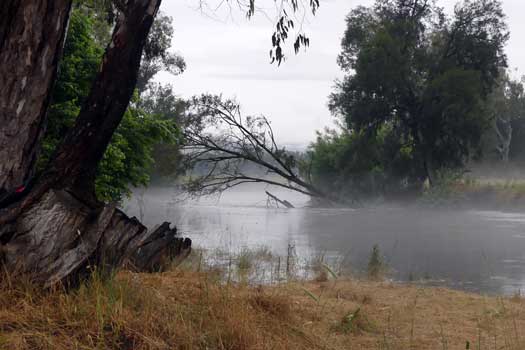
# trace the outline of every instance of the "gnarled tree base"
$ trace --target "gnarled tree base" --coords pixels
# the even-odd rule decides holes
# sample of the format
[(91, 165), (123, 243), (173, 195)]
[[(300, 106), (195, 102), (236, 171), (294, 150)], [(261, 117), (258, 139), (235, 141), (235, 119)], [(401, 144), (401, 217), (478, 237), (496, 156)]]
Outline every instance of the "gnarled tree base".
[(168, 222), (149, 232), (136, 218), (130, 218), (112, 205), (94, 209), (81, 202), (64, 190), (49, 190), (34, 204), (17, 217), (15, 222), (0, 227), (0, 248), (1, 260), (9, 272), (31, 274), (41, 283), (46, 286), (80, 277), (96, 266), (107, 272), (121, 265), (147, 271), (162, 270), (169, 262), (182, 260), (191, 250), (191, 240), (177, 237), (176, 229), (170, 229)]

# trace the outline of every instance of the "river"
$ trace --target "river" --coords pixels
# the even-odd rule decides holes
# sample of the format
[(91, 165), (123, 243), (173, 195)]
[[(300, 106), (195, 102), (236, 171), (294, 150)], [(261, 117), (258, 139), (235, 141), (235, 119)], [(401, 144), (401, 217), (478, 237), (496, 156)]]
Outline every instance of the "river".
[[(273, 188), (271, 192), (293, 203), (297, 208), (291, 209), (268, 207), (264, 191), (267, 187), (262, 185), (238, 187), (224, 193), (219, 197), (208, 197), (183, 201), (173, 188), (150, 188), (143, 195), (143, 222), (150, 227), (164, 221), (175, 223), (182, 235), (191, 238), (197, 247), (235, 252), (243, 248), (267, 247), (276, 254), (285, 256), (290, 245), (294, 246), (297, 255), (306, 257), (322, 253), (328, 261), (344, 257), (357, 275), (365, 271), (372, 247), (377, 243), (389, 267), (389, 277), (398, 281), (416, 280), (426, 284), (439, 285), (471, 291), (493, 294), (513, 294), (525, 289), (525, 213), (445, 209), (436, 210), (407, 208), (383, 205), (356, 209), (331, 209), (309, 208), (307, 196)], [(130, 215), (139, 216), (137, 196), (124, 204), (124, 210)]]

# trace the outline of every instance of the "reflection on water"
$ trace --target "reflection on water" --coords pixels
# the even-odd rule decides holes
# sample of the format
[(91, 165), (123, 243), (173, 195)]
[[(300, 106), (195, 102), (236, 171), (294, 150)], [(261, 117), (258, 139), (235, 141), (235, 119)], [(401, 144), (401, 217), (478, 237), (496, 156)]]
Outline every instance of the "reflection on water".
[[(265, 186), (235, 188), (218, 198), (202, 198), (194, 201), (174, 202), (178, 197), (172, 189), (150, 189), (144, 196), (144, 223), (151, 226), (166, 220), (176, 224), (182, 234), (191, 238), (196, 246), (207, 248), (217, 248), (235, 253), (242, 247), (268, 246), (275, 254), (286, 255), (288, 244), (293, 243), (299, 256), (307, 256), (322, 252), (328, 259), (343, 256), (349, 258), (356, 273), (364, 270), (373, 244), (378, 244), (392, 270), (391, 275), (395, 280), (424, 279), (456, 288), (493, 293), (514, 293), (525, 288), (525, 214), (480, 211), (433, 210), (380, 207), (356, 209), (322, 209), (306, 207), (308, 198), (302, 195), (271, 188), (272, 192), (296, 205), (296, 209), (266, 208)], [(132, 199), (124, 206), (129, 215), (138, 215), (137, 201)]]

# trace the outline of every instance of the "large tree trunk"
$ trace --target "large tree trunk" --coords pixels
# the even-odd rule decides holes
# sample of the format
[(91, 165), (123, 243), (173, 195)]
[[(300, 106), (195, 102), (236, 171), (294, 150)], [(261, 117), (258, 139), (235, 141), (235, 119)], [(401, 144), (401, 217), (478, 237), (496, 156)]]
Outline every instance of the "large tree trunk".
[(149, 232), (138, 220), (128, 217), (114, 206), (110, 205), (95, 210), (81, 202), (65, 190), (50, 190), (37, 202), (18, 217), (15, 223), (0, 228), (0, 238), (9, 242), (3, 246), (3, 262), (11, 273), (30, 273), (36, 281), (48, 286), (61, 281), (75, 280), (95, 268), (106, 272), (117, 266), (127, 265), (132, 268), (149, 271), (161, 270), (166, 264), (174, 259), (186, 256), (190, 250), (191, 242), (187, 239), (177, 238), (175, 229), (170, 229), (169, 224), (165, 223), (155, 230)]
[[(25, 187), (0, 200), (0, 256), (6, 268), (12, 272), (29, 273), (45, 285), (71, 279), (75, 280), (96, 266), (103, 266), (105, 270), (126, 264), (138, 269), (155, 270), (161, 269), (166, 262), (189, 253), (191, 241), (176, 237), (176, 229), (170, 229), (168, 222), (149, 233), (137, 219), (128, 217), (111, 205), (105, 205), (97, 200), (94, 194), (95, 171), (114, 132), (121, 120), (130, 100), (136, 82), (143, 46), (161, 0), (129, 0), (125, 2), (119, 1), (121, 13), (90, 94), (80, 112), (75, 125), (68, 134), (43, 174)], [(18, 96), (19, 101), (8, 102), (8, 91), (1, 91), (0, 100), (16, 105), (27, 96), (39, 96), (30, 103), (41, 106), (44, 115), (53, 78), (45, 84), (35, 76), (36, 84), (26, 87), (27, 94)], [(0, 32), (0, 37), (6, 42), (13, 42), (20, 46), (26, 45), (31, 53), (43, 44), (31, 40), (20, 31)], [(25, 156), (29, 152), (34, 155), (40, 137), (34, 134), (30, 140), (22, 140), (13, 147), (13, 153)], [(60, 38), (52, 51), (46, 54), (55, 57), (53, 66), (41, 63), (55, 75), (57, 58), (63, 41), (65, 26), (59, 27), (55, 18), (54, 26)], [(70, 1), (56, 2), (43, 8), (57, 10), (50, 17), (63, 15), (62, 22), (66, 23), (71, 5)], [(13, 125), (24, 124), (27, 119), (11, 113), (9, 108), (2, 103), (0, 113)], [(0, 163), (7, 162), (16, 168), (19, 160), (12, 161), (13, 154), (0, 153)], [(20, 173), (21, 179), (29, 179), (32, 173), (32, 160)], [(11, 11), (20, 4), (34, 2), (27, 0), (2, 5), (1, 9)], [(7, 67), (3, 67), (8, 81), (17, 81), (18, 76)], [(17, 51), (13, 49), (11, 54), (6, 53), (4, 59), (12, 65), (16, 61)], [(3, 176), (5, 183), (21, 184), (10, 173)], [(33, 18), (41, 15), (37, 12), (30, 12), (25, 23), (32, 23)], [(9, 135), (9, 129), (2, 123), (0, 135)], [(35, 130), (36, 134), (42, 133), (43, 116)], [(33, 119), (36, 108), (32, 106), (30, 115)]]
[(72, 0), (2, 0), (0, 7), (0, 201), (5, 194), (26, 183), (32, 174), (33, 167), (38, 150), (39, 141), (44, 131), (45, 116), (63, 44)]

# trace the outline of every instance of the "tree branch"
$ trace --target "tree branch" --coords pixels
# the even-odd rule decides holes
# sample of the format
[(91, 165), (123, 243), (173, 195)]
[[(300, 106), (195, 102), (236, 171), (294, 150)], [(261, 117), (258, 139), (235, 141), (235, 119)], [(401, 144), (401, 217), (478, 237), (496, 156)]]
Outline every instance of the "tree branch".
[[(190, 192), (207, 194), (220, 192), (243, 183), (264, 183), (277, 186), (299, 192), (310, 196), (332, 201), (328, 196), (306, 180), (297, 175), (294, 158), (277, 144), (273, 130), (266, 117), (243, 117), (238, 104), (228, 100), (224, 101), (218, 96), (205, 95), (198, 98), (194, 98), (189, 118), (191, 122), (184, 132), (185, 143), (184, 148), (186, 161), (195, 168), (199, 164), (208, 167), (206, 174), (191, 180), (187, 187)], [(284, 182), (262, 176), (252, 176), (245, 173), (241, 168), (245, 161), (265, 170), (267, 174), (274, 174), (282, 178)], [(213, 129), (213, 132), (205, 132), (206, 128)]]

